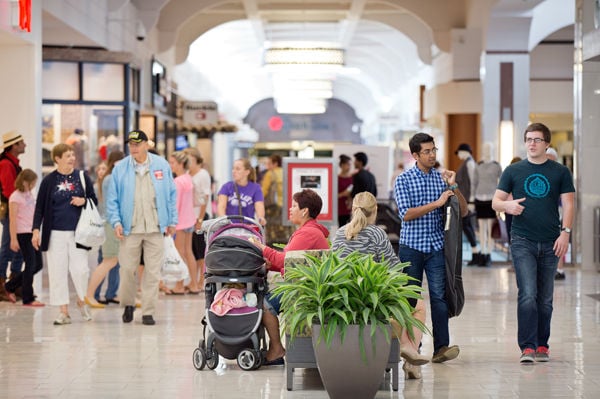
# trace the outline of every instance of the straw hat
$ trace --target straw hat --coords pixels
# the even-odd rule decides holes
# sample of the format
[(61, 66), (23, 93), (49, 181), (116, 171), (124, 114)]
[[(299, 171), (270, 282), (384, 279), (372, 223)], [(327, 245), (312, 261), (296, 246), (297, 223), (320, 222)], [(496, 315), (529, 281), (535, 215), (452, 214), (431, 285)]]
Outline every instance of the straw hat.
[(10, 131), (2, 135), (3, 142), (3, 146), (2, 148), (4, 149), (23, 140), (24, 140), (21, 134), (15, 131)]

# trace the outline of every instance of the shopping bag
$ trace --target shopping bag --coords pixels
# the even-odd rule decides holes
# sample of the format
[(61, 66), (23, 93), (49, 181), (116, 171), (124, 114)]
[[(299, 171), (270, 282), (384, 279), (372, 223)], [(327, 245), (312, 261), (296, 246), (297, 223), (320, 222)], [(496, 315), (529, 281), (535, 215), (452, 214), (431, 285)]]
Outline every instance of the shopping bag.
[[(75, 242), (83, 247), (89, 248), (101, 246), (105, 240), (105, 221), (100, 215), (97, 207), (91, 199), (86, 198), (86, 202), (82, 207), (79, 220), (75, 232)], [(80, 171), (80, 177), (84, 191), (85, 193), (85, 183), (83, 171)]]
[(175, 246), (173, 238), (170, 236), (164, 236), (164, 259), (161, 272), (162, 280), (166, 283), (174, 283), (189, 278), (189, 274), (187, 266)]

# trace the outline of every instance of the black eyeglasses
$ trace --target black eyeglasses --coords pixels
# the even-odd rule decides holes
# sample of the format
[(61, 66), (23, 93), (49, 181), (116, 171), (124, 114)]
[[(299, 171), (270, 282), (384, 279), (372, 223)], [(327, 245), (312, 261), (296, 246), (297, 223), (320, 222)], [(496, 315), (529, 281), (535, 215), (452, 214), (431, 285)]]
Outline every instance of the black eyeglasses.
[(428, 156), (432, 154), (436, 154), (439, 148), (435, 147), (434, 148), (421, 151), (421, 152), (418, 153), (421, 155)]
[(537, 144), (542, 143), (540, 142), (545, 142), (545, 140), (541, 138), (526, 138), (525, 142), (528, 144), (534, 143)]

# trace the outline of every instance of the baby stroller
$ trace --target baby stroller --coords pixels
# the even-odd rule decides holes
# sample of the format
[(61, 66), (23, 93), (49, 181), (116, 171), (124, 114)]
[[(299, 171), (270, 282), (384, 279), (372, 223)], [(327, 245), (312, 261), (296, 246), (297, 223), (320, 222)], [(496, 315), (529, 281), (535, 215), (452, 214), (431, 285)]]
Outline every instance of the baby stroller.
[[(193, 363), (196, 370), (201, 370), (206, 366), (213, 371), (218, 365), (220, 355), (227, 359), (236, 359), (240, 368), (247, 371), (259, 368), (265, 359), (266, 349), (265, 331), (262, 325), (263, 301), (268, 289), (266, 276), (267, 272), (261, 250), (247, 240), (251, 237), (264, 242), (262, 226), (252, 219), (241, 216), (225, 216), (206, 222), (205, 235), (207, 246), (205, 258), (205, 285), (206, 313), (202, 321), (203, 326), (203, 336), (193, 354)], [(224, 307), (224, 290), (240, 290), (245, 293), (242, 303), (240, 291), (234, 307)], [(219, 300), (214, 305), (216, 296)]]

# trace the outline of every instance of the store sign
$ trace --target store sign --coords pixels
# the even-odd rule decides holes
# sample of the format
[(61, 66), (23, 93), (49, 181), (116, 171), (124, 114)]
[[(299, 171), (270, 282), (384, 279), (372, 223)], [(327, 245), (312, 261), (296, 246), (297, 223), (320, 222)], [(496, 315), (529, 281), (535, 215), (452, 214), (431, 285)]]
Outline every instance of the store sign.
[(185, 102), (183, 106), (183, 122), (194, 125), (199, 125), (216, 124), (218, 121), (218, 106), (215, 102), (209, 101), (203, 102)]

